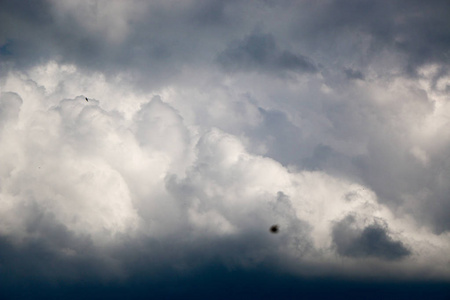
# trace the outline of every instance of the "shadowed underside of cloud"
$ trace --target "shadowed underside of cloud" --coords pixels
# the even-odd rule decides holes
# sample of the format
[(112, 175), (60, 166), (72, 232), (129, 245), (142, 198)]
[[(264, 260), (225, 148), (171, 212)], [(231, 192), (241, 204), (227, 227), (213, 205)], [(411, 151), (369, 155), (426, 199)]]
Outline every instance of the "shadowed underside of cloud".
[(232, 270), (218, 266), (210, 265), (188, 275), (175, 274), (167, 272), (160, 278), (150, 280), (149, 277), (139, 276), (120, 281), (96, 283), (87, 281), (74, 284), (63, 283), (57, 284), (30, 280), (19, 289), (6, 285), (0, 286), (0, 295), (4, 299), (61, 299), (62, 295), (66, 299), (102, 299), (106, 297), (110, 299), (121, 299), (125, 298), (140, 299), (156, 298), (161, 299), (186, 299), (186, 297), (223, 299), (296, 299), (300, 298), (313, 299), (337, 299), (360, 298), (376, 300), (382, 298), (387, 299), (392, 298), (404, 300), (413, 299), (426, 299), (432, 295), (435, 300), (447, 300), (450, 295), (450, 290), (447, 282), (417, 282), (409, 281), (391, 282), (387, 281), (373, 282), (342, 280), (333, 278), (311, 279), (301, 278), (279, 273), (267, 268), (261, 268), (250, 271)]
[(286, 50), (280, 51), (276, 44), (274, 37), (268, 34), (253, 34), (237, 42), (230, 46), (218, 56), (217, 60), (224, 69), (230, 71), (259, 71), (278, 72), (289, 71), (301, 73), (314, 73), (318, 71), (311, 60), (304, 56), (299, 54), (294, 54)]
[[(324, 66), (337, 63), (350, 64), (364, 73), (371, 63), (392, 54), (400, 67), (410, 75), (418, 76), (420, 67), (432, 63), (439, 64), (445, 69), (448, 65), (450, 57), (449, 48), (450, 39), (448, 31), (449, 23), (446, 13), (449, 9), (448, 1), (398, 1), (394, 3), (387, 1), (334, 1), (312, 4), (287, 1), (274, 5), (263, 1), (222, 3), (218, 1), (206, 2), (195, 0), (179, 7), (161, 0), (148, 3), (137, 1), (127, 5), (115, 0), (107, 9), (101, 9), (101, 4), (84, 1), (75, 4), (68, 1), (35, 1), (28, 6), (16, 4), (12, 1), (1, 1), (1, 11), (0, 54), (3, 60), (13, 62), (19, 66), (30, 66), (42, 59), (47, 60), (57, 57), (61, 62), (77, 64), (91, 70), (101, 69), (107, 73), (121, 71), (136, 75), (135, 80), (144, 75), (153, 80), (152, 87), (174, 78), (183, 67), (193, 65), (202, 66), (216, 59), (227, 71), (249, 71), (313, 73), (317, 72), (317, 64)], [(249, 16), (248, 11), (255, 12)]]
[[(158, 239), (142, 237), (133, 240), (123, 235), (121, 245), (98, 248), (89, 236), (77, 236), (67, 230), (63, 224), (58, 224), (52, 216), (47, 216), (42, 212), (27, 215), (28, 231), (34, 235), (28, 239), (20, 241), (4, 237), (0, 238), (0, 263), (2, 275), (2, 284), (0, 288), (0, 296), (4, 299), (30, 298), (35, 299), (59, 299), (63, 295), (65, 299), (95, 299), (107, 297), (118, 299), (125, 297), (136, 299), (148, 299), (148, 297), (163, 299), (185, 299), (187, 295), (194, 297), (213, 297), (217, 299), (238, 299), (259, 298), (296, 299), (300, 297), (310, 297), (322, 299), (335, 299), (337, 294), (340, 297), (363, 297), (367, 299), (379, 299), (379, 297), (394, 297), (398, 299), (416, 299), (433, 295), (434, 299), (446, 299), (450, 294), (450, 290), (447, 282), (390, 281), (385, 279), (374, 282), (363, 280), (344, 279), (332, 276), (311, 277), (308, 273), (315, 274), (314, 266), (304, 266), (307, 270), (302, 277), (287, 272), (273, 263), (284, 258), (273, 256), (271, 261), (260, 261), (265, 249), (269, 253), (280, 245), (276, 238), (269, 242), (263, 238), (258, 238), (259, 232), (255, 232), (236, 238), (203, 238), (189, 241), (187, 236), (173, 237)], [(285, 196), (279, 193), (278, 201), (286, 202)], [(39, 208), (35, 207), (29, 211), (35, 211)]]
[[(359, 60), (360, 55), (367, 55), (364, 60), (373, 58), (383, 51), (393, 52), (397, 51), (406, 59), (403, 63), (403, 71), (410, 75), (417, 76), (419, 68), (425, 64), (436, 63), (448, 67), (450, 60), (448, 49), (450, 45), (450, 35), (448, 29), (450, 22), (446, 16), (450, 8), (449, 2), (444, 0), (438, 0), (430, 2), (412, 1), (398, 1), (394, 3), (390, 1), (334, 1), (323, 3), (317, 3), (313, 5), (300, 5), (300, 9), (314, 12), (296, 21), (297, 36), (308, 36), (311, 40), (324, 46), (333, 41), (334, 45), (341, 46), (344, 51), (352, 49), (340, 43), (346, 43), (351, 46), (356, 46), (360, 52), (351, 61)], [(363, 36), (368, 37), (368, 44), (365, 44)], [(352, 35), (358, 38), (353, 40)]]
[(337, 252), (341, 255), (351, 257), (375, 257), (390, 260), (396, 260), (401, 259), (411, 254), (411, 252), (404, 246), (402, 242), (393, 240), (387, 233), (387, 229), (377, 224), (373, 224), (361, 229), (351, 228), (355, 221), (353, 217), (349, 216), (335, 225), (332, 232), (333, 236), (333, 241), (337, 248)]

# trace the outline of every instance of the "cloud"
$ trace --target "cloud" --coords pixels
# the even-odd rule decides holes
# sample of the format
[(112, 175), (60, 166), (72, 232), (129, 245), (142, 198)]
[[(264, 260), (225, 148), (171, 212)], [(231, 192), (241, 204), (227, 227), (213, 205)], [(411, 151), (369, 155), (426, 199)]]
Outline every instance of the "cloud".
[[(70, 288), (106, 286), (138, 287), (171, 284), (178, 278), (198, 284), (201, 276), (229, 280), (235, 273), (246, 279), (256, 274), (272, 274), (260, 280), (265, 284), (278, 276), (302, 281), (320, 278), (376, 280), (448, 280), (449, 216), (448, 184), (449, 172), (448, 93), (450, 82), (444, 53), (447, 31), (443, 2), (423, 3), (352, 2), (300, 3), (295, 1), (207, 2), (193, 0), (181, 4), (168, 1), (122, 3), (95, 1), (36, 1), (30, 7), (3, 0), (0, 5), (0, 90), (0, 270), (6, 270), (6, 290), (21, 281), (40, 288), (52, 283)], [(277, 235), (268, 232), (273, 223), (280, 225)]]
[(365, 78), (365, 77), (361, 71), (350, 69), (352, 68), (346, 68), (344, 71), (345, 74), (348, 79), (357, 79), (364, 80)]
[[(45, 289), (49, 283), (74, 289), (81, 283), (94, 288), (100, 283), (105, 288), (118, 285), (126, 290), (131, 286), (145, 283), (165, 285), (178, 275), (185, 282), (196, 282), (199, 273), (228, 280), (237, 272), (245, 276), (261, 272), (283, 274), (297, 279), (328, 276), (366, 279), (387, 277), (444, 279), (448, 277), (447, 260), (448, 236), (435, 234), (414, 214), (400, 214), (384, 203), (375, 190), (348, 176), (337, 162), (340, 155), (351, 164), (350, 157), (361, 150), (345, 151), (346, 145), (326, 141), (322, 123), (305, 113), (302, 124), (282, 107), (264, 109), (258, 94), (242, 95), (237, 84), (234, 93), (213, 84), (208, 92), (179, 87), (152, 93), (137, 91), (125, 80), (117, 78), (112, 82), (100, 74), (86, 74), (75, 66), (52, 62), (23, 72), (11, 70), (2, 83), (1, 113), (5, 118), (1, 138), (5, 145), (0, 151), (2, 181), (0, 187), (0, 236), (1, 266), (8, 273), (2, 292), (14, 294), (14, 285), (18, 278), (32, 284), (31, 290)], [(267, 230), (274, 224), (279, 224), (280, 230), (275, 236)], [(358, 216), (353, 223), (344, 221), (347, 215)], [(314, 146), (317, 141), (327, 142), (326, 146)], [(305, 163), (312, 150), (316, 155)], [(305, 105), (313, 113), (317, 107)], [(89, 102), (84, 101), (84, 95), (91, 97)], [(336, 126), (337, 133), (346, 131)]]
[[(400, 64), (402, 71), (410, 75), (416, 75), (419, 68), (427, 64), (434, 63), (448, 66), (449, 61), (447, 52), (449, 37), (447, 28), (449, 24), (444, 12), (450, 7), (447, 1), (436, 1), (432, 3), (423, 3), (417, 0), (412, 3), (398, 2), (394, 4), (388, 1), (381, 1), (374, 3), (367, 1), (332, 1), (310, 5), (306, 4), (295, 6), (290, 3), (291, 7), (300, 14), (304, 11), (304, 18), (298, 18), (292, 27), (296, 29), (296, 34), (300, 40), (308, 39), (314, 46), (319, 45), (326, 48), (320, 50), (328, 53), (330, 44), (338, 47), (331, 51), (339, 52), (339, 60), (347, 60), (352, 63), (359, 62), (367, 63), (379, 58), (398, 54), (397, 58), (401, 60)], [(344, 54), (347, 51), (355, 51), (356, 56)]]
[(1, 129), (9, 122), (13, 122), (17, 120), (20, 110), (20, 106), (22, 105), (23, 101), (17, 93), (7, 92), (1, 94), (0, 99), (0, 109)]
[(312, 61), (303, 55), (298, 54), (294, 54), (287, 50), (280, 51), (277, 47), (274, 37), (268, 34), (253, 34), (246, 37), (242, 40), (230, 46), (218, 56), (218, 61), (225, 70), (235, 71), (236, 70), (262, 70), (271, 72), (286, 71), (290, 71), (302, 73), (315, 73), (317, 70)]
[(335, 225), (332, 232), (333, 236), (333, 241), (336, 245), (337, 251), (340, 255), (352, 257), (375, 257), (390, 260), (396, 260), (401, 259), (411, 254), (411, 252), (404, 246), (402, 242), (393, 240), (387, 233), (387, 229), (379, 225), (381, 224), (372, 224), (362, 229), (352, 228), (355, 221), (352, 216), (349, 216), (344, 219)]

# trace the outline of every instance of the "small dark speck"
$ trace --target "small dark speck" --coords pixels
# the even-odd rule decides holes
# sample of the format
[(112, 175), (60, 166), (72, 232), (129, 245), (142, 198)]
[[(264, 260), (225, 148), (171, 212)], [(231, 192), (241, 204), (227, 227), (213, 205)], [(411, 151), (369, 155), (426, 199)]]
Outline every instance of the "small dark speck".
[(270, 232), (273, 233), (278, 233), (279, 229), (279, 226), (277, 225), (272, 225), (270, 228)]

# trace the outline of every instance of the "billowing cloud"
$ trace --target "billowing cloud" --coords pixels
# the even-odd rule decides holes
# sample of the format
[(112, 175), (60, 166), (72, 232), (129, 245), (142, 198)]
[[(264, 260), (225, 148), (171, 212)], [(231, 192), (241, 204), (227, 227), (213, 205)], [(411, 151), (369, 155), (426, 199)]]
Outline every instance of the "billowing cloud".
[[(16, 295), (14, 287), (28, 282), (31, 290), (52, 289), (52, 284), (69, 289), (105, 287), (148, 294), (147, 285), (161, 292), (177, 278), (190, 282), (230, 280), (233, 275), (252, 283), (281, 289), (278, 279), (303, 287), (308, 280), (363, 280), (371, 284), (373, 279), (448, 282), (450, 275), (448, 252), (450, 245), (449, 157), (450, 149), (448, 92), (450, 84), (446, 51), (448, 28), (444, 2), (412, 3), (334, 1), (319, 3), (284, 1), (275, 4), (262, 1), (245, 2), (192, 1), (180, 3), (169, 1), (123, 3), (119, 1), (35, 1), (28, 6), (2, 0), (0, 18), (0, 269), (4, 295)], [(279, 233), (270, 234), (269, 227), (278, 223)]]

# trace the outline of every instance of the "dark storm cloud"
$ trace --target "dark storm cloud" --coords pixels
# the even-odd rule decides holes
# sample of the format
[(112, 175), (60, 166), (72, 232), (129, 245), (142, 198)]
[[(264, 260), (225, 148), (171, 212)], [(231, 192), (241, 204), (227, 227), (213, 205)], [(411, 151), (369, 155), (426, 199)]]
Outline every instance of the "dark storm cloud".
[(262, 267), (252, 270), (242, 270), (230, 269), (212, 264), (198, 270), (193, 274), (174, 274), (167, 272), (165, 278), (151, 279), (143, 277), (131, 277), (126, 280), (99, 283), (89, 282), (54, 284), (49, 283), (41, 284), (31, 281), (14, 285), (0, 285), (0, 296), (4, 299), (65, 299), (121, 299), (125, 298), (140, 299), (156, 298), (161, 299), (184, 299), (188, 298), (205, 299), (209, 298), (220, 299), (326, 299), (332, 300), (337, 299), (361, 298), (370, 300), (387, 299), (391, 298), (403, 300), (416, 299), (426, 299), (433, 295), (433, 299), (440, 300), (447, 300), (450, 295), (450, 289), (447, 282), (418, 282), (412, 281), (390, 282), (386, 281), (376, 282), (355, 281), (332, 278), (310, 279), (274, 272), (271, 268)]
[(0, 1), (0, 45), (1, 49), (0, 56), (1, 60), (6, 61), (14, 61), (18, 66), (22, 66), (36, 63), (36, 60), (44, 59), (48, 59), (54, 54), (54, 41), (52, 35), (55, 31), (53, 20), (50, 9), (50, 3), (47, 1), (29, 1), (25, 2), (5, 1)]
[(412, 299), (427, 299), (432, 295), (435, 300), (447, 300), (450, 295), (450, 289), (447, 282), (418, 282), (412, 281), (390, 282), (386, 281), (374, 282), (343, 280), (333, 278), (307, 279), (279, 273), (267, 268), (262, 267), (254, 270), (232, 270), (214, 265), (210, 265), (199, 270), (190, 276), (178, 274), (155, 280), (144, 278), (134, 277), (124, 281), (107, 282), (101, 283), (83, 282), (68, 284), (38, 284), (30, 281), (26, 284), (22, 283), (15, 286), (7, 285), (0, 286), (0, 296), (4, 299), (61, 299), (61, 296), (65, 299), (122, 299), (126, 298), (139, 299), (155, 298), (160, 299), (184, 299), (188, 298), (205, 299), (304, 299), (324, 299), (328, 300), (361, 298), (370, 300), (391, 299), (407, 300)]
[(325, 46), (338, 42), (346, 33), (367, 35), (370, 39), (370, 46), (367, 50), (356, 44), (355, 61), (362, 55), (366, 55), (364, 61), (369, 61), (382, 50), (394, 51), (405, 55), (405, 59), (403, 66), (405, 71), (412, 75), (416, 74), (417, 68), (427, 63), (435, 63), (449, 65), (450, 34), (448, 29), (450, 25), (448, 14), (450, 10), (450, 3), (444, 0), (428, 1), (356, 1), (350, 0), (346, 1), (319, 2), (312, 5), (308, 4), (300, 5), (300, 9), (314, 12), (299, 20), (295, 27), (296, 35), (308, 39), (316, 45)]
[[(286, 235), (282, 226), (278, 235), (273, 236), (264, 228), (236, 237), (222, 239), (213, 237), (196, 239), (188, 235), (157, 239), (142, 236), (138, 238), (121, 237), (123, 244), (101, 248), (94, 247), (93, 242), (88, 236), (76, 236), (35, 205), (30, 205), (25, 215), (29, 237), (18, 242), (4, 237), (0, 237), (0, 269), (2, 273), (0, 291), (1, 299), (60, 299), (62, 295), (66, 299), (97, 299), (109, 296), (113, 299), (121, 299), (125, 296), (134, 299), (147, 299), (151, 297), (162, 299), (185, 299), (189, 297), (213, 297), (217, 299), (238, 299), (274, 297), (278, 299), (295, 299), (300, 296), (334, 300), (337, 294), (341, 297), (363, 297), (367, 299), (379, 299), (379, 297), (395, 295), (396, 299), (408, 299), (433, 293), (435, 299), (447, 299), (450, 291), (446, 282), (415, 283), (400, 281), (395, 283), (380, 281), (376, 283), (364, 280), (348, 281), (332, 277), (306, 278), (287, 273), (272, 264), (278, 260), (284, 260), (283, 256), (273, 255), (270, 249), (276, 249)], [(367, 244), (373, 247), (373, 242), (381, 242), (376, 256), (388, 259), (400, 259), (395, 243), (382, 235)], [(293, 214), (288, 198), (281, 191), (277, 196), (276, 210), (283, 216)], [(313, 267), (304, 265), (304, 272), (316, 272)], [(363, 248), (364, 256), (368, 250)]]
[[(64, 7), (67, 3), (61, 2), (56, 6), (49, 1), (31, 1), (19, 4), (13, 1), (1, 1), (0, 42), (2, 61), (13, 61), (16, 67), (25, 68), (36, 63), (52, 59), (67, 63), (74, 63), (87, 69), (104, 71), (106, 74), (118, 72), (129, 72), (134, 75), (143, 73), (162, 79), (177, 71), (181, 66), (181, 60), (189, 61), (192, 57), (192, 52), (198, 49), (198, 39), (188, 31), (197, 29), (199, 23), (209, 22), (217, 19), (221, 10), (219, 2), (206, 4), (198, 3), (188, 8), (165, 7), (159, 2), (143, 5), (135, 11), (124, 11), (114, 16), (114, 10), (107, 10), (102, 4), (81, 2), (70, 7)], [(131, 10), (142, 3), (130, 3)], [(116, 2), (108, 5), (110, 8), (121, 4)]]
[[(239, 7), (244, 4), (220, 1), (192, 1), (177, 5), (163, 1), (145, 2), (141, 1), (125, 4), (118, 1), (111, 3), (81, 1), (77, 3), (44, 1), (38, 0), (20, 4), (7, 0), (0, 3), (0, 55), (2, 62), (13, 62), (16, 68), (23, 69), (50, 60), (55, 60), (60, 63), (71, 63), (88, 71), (99, 71), (108, 76), (122, 72), (132, 76), (138, 88), (163, 84), (174, 77), (187, 65), (195, 64), (197, 68), (207, 65), (215, 58), (218, 52), (223, 50), (228, 40), (235, 37), (235, 30), (240, 26), (246, 27), (244, 20), (245, 12)], [(289, 56), (282, 58), (282, 63), (289, 62), (296, 59)]]
[(388, 260), (399, 260), (411, 254), (411, 252), (404, 246), (402, 242), (393, 240), (388, 234), (387, 229), (378, 224), (369, 225), (362, 229), (354, 228), (355, 219), (351, 216), (349, 216), (337, 223), (333, 228), (332, 235), (337, 251), (340, 255), (357, 258), (362, 257), (375, 257)]
[(33, 281), (50, 282), (54, 283), (75, 280), (97, 280), (110, 277), (108, 262), (102, 259), (102, 255), (95, 247), (89, 236), (85, 235), (78, 236), (67, 229), (65, 225), (56, 221), (53, 215), (46, 212), (35, 203), (27, 203), (21, 217), (26, 220), (27, 237), (18, 240), (13, 237), (0, 236), (0, 271), (2, 275), (2, 279), (5, 283), (14, 282), (19, 278)]
[[(166, 80), (181, 70), (183, 65), (194, 63), (200, 65), (219, 57), (219, 62), (228, 70), (244, 70), (285, 71), (313, 73), (317, 71), (315, 63), (323, 63), (314, 58), (319, 52), (331, 57), (337, 54), (348, 57), (363, 67), (371, 63), (381, 50), (385, 49), (404, 54), (404, 69), (414, 75), (417, 67), (433, 62), (448, 65), (450, 54), (450, 36), (448, 32), (450, 25), (447, 14), (450, 4), (446, 1), (375, 1), (335, 1), (310, 4), (285, 1), (276, 5), (259, 1), (248, 3), (213, 1), (193, 1), (181, 6), (156, 2), (146, 5), (137, 2), (133, 5), (141, 5), (137, 11), (125, 12), (118, 17), (102, 12), (101, 5), (80, 5), (64, 10), (48, 1), (34, 1), (18, 4), (14, 1), (1, 1), (0, 42), (2, 60), (25, 66), (57, 57), (60, 61), (72, 63), (92, 69), (114, 72), (125, 71), (147, 76), (151, 75), (160, 80)], [(370, 47), (366, 50), (361, 42), (356, 41), (353, 48), (343, 48), (344, 53), (335, 45), (339, 42), (346, 44), (348, 38), (359, 37), (361, 33), (369, 38)], [(298, 44), (286, 43), (289, 38), (285, 29), (290, 28), (297, 38)], [(254, 32), (260, 24), (259, 18), (266, 18), (266, 28), (261, 35)], [(281, 25), (278, 21), (281, 17), (286, 21)], [(247, 11), (256, 12), (249, 15)]]
[(132, 237), (122, 234), (116, 237), (122, 242), (102, 247), (96, 244), (92, 236), (85, 234), (75, 234), (38, 205), (30, 202), (26, 204), (21, 216), (25, 220), (27, 236), (17, 239), (13, 237), (0, 236), (0, 271), (2, 275), (0, 293), (10, 288), (14, 290), (18, 280), (28, 282), (27, 286), (47, 286), (57, 288), (74, 283), (79, 284), (106, 286), (113, 283), (126, 286), (146, 282), (150, 284), (172, 280), (173, 276), (182, 276), (189, 280), (196, 277), (198, 271), (214, 274), (216, 269), (242, 269), (251, 272), (256, 269), (272, 268), (275, 261), (284, 259), (274, 255), (273, 249), (279, 247), (279, 240), (270, 238), (267, 228), (257, 228), (239, 235), (224, 238), (212, 236), (208, 237), (195, 236), (194, 232), (190, 230), (159, 238), (151, 238), (141, 235)]
[[(270, 237), (267, 228), (259, 228), (234, 237), (195, 237), (191, 231), (160, 238), (119, 236), (121, 243), (104, 247), (95, 246), (90, 236), (76, 235), (36, 205), (30, 205), (23, 217), (27, 219), (27, 232), (29, 236), (18, 241), (7, 237), (0, 237), (0, 270), (1, 274), (0, 297), (4, 299), (15, 299), (19, 296), (38, 300), (43, 294), (47, 300), (64, 296), (65, 300), (82, 296), (87, 299), (93, 299), (113, 293), (112, 297), (122, 297), (125, 292), (129, 297), (146, 298), (150, 295), (154, 297), (186, 298), (192, 295), (218, 295), (216, 297), (251, 295), (260, 295), (257, 290), (243, 288), (241, 279), (245, 281), (245, 286), (251, 285), (256, 287), (262, 282), (272, 282), (273, 288), (280, 288), (286, 278), (301, 283), (289, 275), (279, 275), (285, 278), (277, 282), (278, 275), (273, 278), (273, 272), (278, 269), (273, 263), (285, 259), (274, 254), (273, 250), (280, 246), (280, 240), (286, 240), (287, 234), (282, 232), (279, 238)], [(216, 293), (225, 286), (235, 286), (236, 291)], [(192, 289), (193, 284), (198, 287)], [(265, 274), (261, 279), (260, 274)]]
[(218, 56), (218, 60), (224, 69), (231, 71), (272, 71), (276, 72), (281, 71), (290, 71), (302, 73), (315, 73), (317, 70), (312, 61), (306, 57), (300, 54), (294, 54), (287, 50), (279, 50), (274, 37), (269, 34), (252, 34), (239, 41), (234, 43)]

